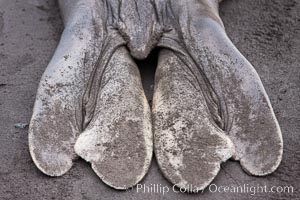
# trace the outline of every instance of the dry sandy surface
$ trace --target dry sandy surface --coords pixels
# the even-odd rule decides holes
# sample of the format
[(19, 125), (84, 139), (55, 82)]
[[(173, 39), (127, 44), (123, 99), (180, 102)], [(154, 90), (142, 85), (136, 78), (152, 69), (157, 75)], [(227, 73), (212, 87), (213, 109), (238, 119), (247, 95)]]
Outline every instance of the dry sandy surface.
[[(57, 45), (63, 28), (56, 1), (34, 0), (0, 0), (0, 200), (11, 200), (20, 199), (24, 200), (59, 199), (69, 200), (90, 199), (229, 199), (300, 199), (300, 54), (300, 0), (259, 0), (255, 1), (245, 0), (225, 0), (221, 5), (221, 14), (228, 33), (233, 42), (255, 67), (260, 75), (269, 96), (282, 129), (284, 142), (284, 150), (283, 161), (276, 172), (266, 177), (258, 177), (250, 176), (243, 172), (239, 164), (233, 161), (229, 161), (222, 165), (222, 169), (212, 184), (234, 187), (239, 185), (247, 187), (256, 186), (266, 186), (268, 190), (273, 186), (293, 186), (293, 191), (283, 193), (262, 192), (251, 196), (251, 192), (246, 193), (217, 192), (206, 190), (201, 194), (186, 194), (172, 192), (172, 186), (162, 177), (154, 158), (150, 171), (142, 183), (149, 187), (153, 186), (168, 187), (170, 191), (163, 195), (160, 191), (145, 192), (136, 188), (130, 191), (124, 192), (117, 191), (108, 187), (97, 177), (88, 164), (81, 160), (76, 161), (74, 166), (64, 177), (52, 178), (44, 175), (36, 168), (29, 155), (27, 137), (27, 129), (15, 129), (14, 124), (19, 122), (28, 123), (30, 119), (36, 92), (40, 78)], [(151, 87), (154, 68), (142, 66), (142, 73), (145, 80), (144, 84), (149, 97), (151, 97)]]

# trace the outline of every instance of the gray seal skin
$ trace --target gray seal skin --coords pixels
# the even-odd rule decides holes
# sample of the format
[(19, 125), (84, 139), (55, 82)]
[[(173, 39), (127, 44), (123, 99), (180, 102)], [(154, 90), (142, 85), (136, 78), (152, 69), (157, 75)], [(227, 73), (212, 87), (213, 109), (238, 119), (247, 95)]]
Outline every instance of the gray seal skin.
[[(244, 170), (250, 174), (259, 176), (271, 173), (277, 168), (281, 160), (283, 146), (281, 132), (267, 95), (255, 70), (234, 46), (227, 36), (218, 13), (218, 0), (130, 0), (59, 0), (60, 6), (65, 26), (59, 45), (40, 82), (29, 130), (29, 146), (31, 155), (38, 168), (44, 173), (51, 176), (61, 176), (71, 168), (73, 160), (79, 156), (91, 163), (93, 170), (106, 184), (117, 189), (126, 189), (138, 183), (146, 174), (151, 162), (153, 147), (161, 171), (168, 180), (177, 186), (192, 192), (204, 189), (215, 177), (220, 169), (220, 164), (230, 158), (240, 161)], [(151, 122), (151, 112), (142, 87), (140, 75), (133, 58), (144, 60), (155, 46), (160, 47), (159, 59), (156, 73)], [(154, 139), (152, 135), (152, 125), (154, 132)]]
[(138, 183), (145, 175), (150, 165), (153, 151), (153, 143), (151, 125), (151, 112), (143, 90), (139, 71), (125, 47), (126, 42), (117, 29), (119, 6), (114, 1), (78, 0), (59, 0), (65, 26), (59, 45), (40, 82), (35, 103), (29, 130), (29, 146), (31, 155), (36, 166), (44, 173), (51, 176), (60, 176), (66, 173), (72, 166), (73, 160), (80, 156), (91, 163), (94, 171), (108, 185), (117, 189), (126, 189)]
[(168, 180), (179, 187), (187, 189), (192, 192), (203, 189), (214, 179), (220, 168), (220, 163), (231, 157), (239, 161), (245, 171), (253, 175), (261, 176), (269, 174), (276, 170), (282, 158), (283, 144), (281, 132), (269, 100), (258, 74), (253, 67), (234, 46), (226, 34), (221, 20), (218, 14), (218, 1), (190, 0), (173, 1), (157, 0), (157, 7), (162, 8), (159, 12), (164, 14), (160, 19), (162, 24), (170, 26), (170, 31), (164, 34), (158, 46), (169, 49), (161, 51), (156, 74), (155, 87), (153, 102), (154, 144), (155, 154), (160, 168)]
[(156, 46), (160, 39), (162, 35), (164, 30), (162, 26), (158, 23), (157, 16), (154, 4), (152, 0), (120, 0), (119, 3), (119, 18), (117, 24), (117, 28), (119, 32), (123, 37), (127, 43), (127, 46), (129, 50), (131, 55), (135, 58), (140, 60), (146, 58), (152, 49)]

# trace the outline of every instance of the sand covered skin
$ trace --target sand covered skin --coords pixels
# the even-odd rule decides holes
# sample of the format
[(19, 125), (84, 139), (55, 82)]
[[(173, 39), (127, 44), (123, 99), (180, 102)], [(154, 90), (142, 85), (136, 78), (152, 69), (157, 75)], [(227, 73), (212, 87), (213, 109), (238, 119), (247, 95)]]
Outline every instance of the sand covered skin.
[[(93, 169), (103, 182), (116, 189), (128, 189), (142, 180), (149, 168), (154, 144), (155, 155), (162, 172), (171, 183), (186, 190), (190, 184), (201, 190), (205, 189), (217, 175), (220, 169), (220, 164), (232, 157), (240, 162), (244, 170), (250, 174), (262, 176), (272, 173), (277, 169), (282, 157), (283, 142), (280, 129), (269, 100), (259, 77), (254, 68), (235, 47), (225, 33), (223, 24), (218, 13), (218, 2), (206, 0), (173, 2), (161, 0), (154, 1), (140, 0), (131, 3), (93, 0), (87, 1), (59, 1), (60, 8), (65, 26), (59, 45), (41, 80), (29, 129), (29, 148), (34, 162), (43, 173), (52, 176), (60, 176), (69, 171), (78, 155), (92, 164)], [(132, 57), (140, 60), (146, 58), (156, 45), (161, 47), (155, 81), (153, 104), (154, 141), (152, 137), (152, 129), (150, 109), (145, 97), (139, 73)]]
[[(280, 63), (284, 61), (275, 59), (269, 60), (267, 55), (272, 55), (277, 53), (275, 52), (280, 52), (288, 49), (289, 48), (285, 45), (292, 44), (292, 47), (297, 44), (297, 37), (293, 37), (293, 43), (288, 42), (287, 44), (283, 43), (281, 45), (281, 41), (282, 40), (278, 41), (274, 39), (271, 43), (270, 40), (264, 39), (264, 35), (259, 32), (257, 28), (252, 28), (252, 32), (250, 24), (255, 22), (255, 20), (261, 21), (262, 20), (256, 18), (249, 13), (249, 7), (256, 8), (256, 6), (250, 4), (248, 5), (243, 4), (243, 2), (237, 3), (229, 3), (224, 4), (223, 8), (228, 8), (227, 16), (225, 12), (224, 10), (225, 15), (225, 25), (227, 28), (227, 32), (234, 36), (233, 38), (234, 44), (242, 40), (243, 36), (245, 37), (247, 42), (238, 46), (242, 51), (251, 61), (254, 65), (258, 71), (262, 79), (265, 84), (267, 91), (271, 98), (271, 102), (272, 102), (275, 109), (276, 114), (280, 122), (281, 125), (283, 120), (284, 128), (282, 129), (286, 132), (290, 133), (294, 132), (285, 123), (282, 116), (289, 116), (288, 118), (290, 119), (288, 124), (293, 128), (293, 121), (295, 114), (297, 110), (297, 103), (291, 104), (285, 104), (287, 99), (285, 98), (284, 94), (288, 94), (293, 91), (297, 89), (296, 85), (296, 81), (294, 81), (293, 77), (297, 77), (297, 71), (292, 71), (297, 68), (293, 68), (293, 67), (297, 59), (292, 58), (296, 58), (293, 53), (286, 56), (285, 61), (291, 65), (291, 69), (284, 68), (285, 65)], [(87, 171), (86, 166), (82, 166), (84, 163), (79, 162), (75, 169), (70, 171), (70, 174), (66, 178), (70, 178), (72, 175), (79, 174), (85, 175), (85, 183), (91, 183), (91, 180), (95, 180), (94, 184), (98, 186), (95, 187), (95, 191), (93, 195), (97, 194), (96, 190), (101, 190), (101, 183), (97, 182), (97, 180), (91, 177), (95, 176)], [(230, 172), (235, 171), (235, 175), (234, 179), (240, 182), (244, 180), (251, 180), (255, 182), (259, 182), (260, 181), (242, 174), (244, 173), (240, 173), (237, 163), (230, 162), (224, 166), (226, 171), (230, 173)], [(290, 14), (290, 15), (281, 18), (291, 18), (288, 24), (283, 26), (283, 30), (290, 34), (294, 34), (298, 30), (293, 28), (292, 32), (288, 27), (292, 25), (296, 19), (291, 16), (294, 16), (293, 12), (297, 4), (293, 5), (287, 4), (289, 5), (284, 5), (282, 9), (288, 9)], [(277, 178), (272, 175), (268, 178), (263, 179), (266, 181), (270, 181), (273, 180), (273, 183), (280, 179), (284, 183), (288, 184), (290, 181), (284, 178), (286, 173), (284, 169), (286, 169), (291, 163), (288, 164), (284, 162), (282, 167), (279, 167), (279, 173), (276, 172), (277, 175), (283, 178)], [(235, 18), (229, 8), (233, 8), (236, 6), (240, 6), (240, 10), (247, 13), (253, 17), (243, 17), (237, 21), (230, 22), (228, 16), (231, 16), (231, 20)], [(1, 166), (1, 170), (8, 171), (8, 175), (3, 175), (9, 179), (18, 176), (22, 177), (22, 171), (16, 171), (14, 176), (10, 173), (7, 167), (13, 162), (17, 162), (18, 161), (4, 162), (5, 164)], [(146, 179), (146, 183), (151, 180), (158, 181), (162, 181), (164, 184), (164, 180), (160, 178), (159, 172), (157, 172), (155, 166), (150, 172), (151, 175)], [(39, 14), (48, 16), (47, 15), (52, 12), (47, 12), (37, 8), (34, 8), (33, 4), (28, 5), (24, 5), (26, 6), (34, 11), (33, 14)], [(269, 30), (264, 26), (268, 27), (268, 23), (271, 24), (273, 23), (272, 18), (267, 17), (258, 24), (262, 29)], [(245, 31), (250, 30), (250, 33), (255, 33), (253, 36), (249, 35), (245, 36), (242, 32), (236, 33), (236, 28), (231, 27), (231, 23), (240, 23), (244, 26), (238, 25), (234, 27), (238, 27), (238, 30), (243, 30)], [(269, 9), (278, 15), (280, 15), (282, 5), (278, 4), (274, 3), (276, 4), (269, 5)], [(27, 66), (29, 67), (22, 67), (23, 71), (30, 70), (32, 66), (36, 66), (34, 72), (26, 73), (29, 77), (31, 74), (35, 75), (36, 73), (35, 71), (40, 68), (41, 64), (40, 63), (36, 65), (34, 64)], [(13, 85), (4, 86), (0, 86), (5, 89), (2, 91), (15, 91), (11, 90), (15, 85), (16, 89), (20, 88), (20, 91), (17, 96), (23, 93), (20, 87), (14, 83), (10, 83)], [(22, 161), (22, 159), (17, 159), (20, 164), (10, 168), (26, 169), (26, 163), (31, 161), (27, 160)], [(289, 82), (278, 82), (279, 86), (274, 88), (273, 85), (276, 85), (277, 81), (281, 80), (285, 80), (284, 77), (285, 72), (288, 72), (291, 76), (288, 75), (289, 79)], [(280, 44), (281, 48), (277, 49), (269, 49), (269, 53), (260, 50), (267, 49), (273, 44)], [(33, 177), (37, 176), (34, 174), (32, 175), (28, 175), (27, 180), (29, 180), (29, 184), (33, 186), (35, 185), (35, 179)], [(21, 141), (16, 143), (10, 143), (10, 145), (16, 147), (17, 151), (22, 149), (23, 144)], [(222, 183), (222, 180), (226, 179), (221, 177), (226, 175), (222, 169), (219, 177), (218, 175), (218, 179), (213, 182), (218, 183)], [(20, 56), (20, 59), (24, 60), (26, 58), (27, 62), (24, 61), (23, 63), (35, 63), (39, 61), (34, 61), (28, 56), (24, 57)], [(75, 182), (76, 176), (72, 180), (74, 179), (73, 183), (69, 183), (72, 185), (77, 187), (75, 188), (80, 188), (84, 190), (84, 188), (89, 186), (80, 186), (79, 182)], [(291, 111), (289, 106), (284, 110), (285, 111), (280, 112), (279, 105), (291, 105), (295, 105)], [(26, 106), (22, 107), (29, 98), (24, 98), (19, 102), (21, 102), (18, 114), (21, 110), (26, 108)], [(71, 197), (74, 194), (67, 191), (73, 191), (75, 195), (77, 190), (73, 190), (69, 187), (66, 192), (67, 198)], [(289, 146), (289, 151), (293, 150), (293, 142), (296, 136), (293, 136), (293, 140), (288, 140)], [(254, 47), (258, 49), (257, 51), (251, 51), (247, 47), (247, 45), (252, 45), (254, 44), (258, 44)], [(65, 178), (61, 178), (63, 179), (56, 181), (52, 184), (65, 184)], [(9, 155), (10, 150), (1, 152), (5, 155), (1, 157), (4, 159), (8, 159), (7, 155)], [(272, 72), (268, 72), (268, 64), (275, 67), (275, 71), (272, 67)], [(102, 189), (113, 196), (114, 192), (106, 189)], [(259, 51), (265, 53), (261, 59), (258, 55)], [(12, 125), (23, 120), (19, 118), (12, 123)], [(289, 101), (293, 101), (293, 99), (297, 97), (294, 95), (290, 96)], [(255, 12), (256, 14), (267, 15), (260, 13), (260, 7)], [(24, 75), (24, 72), (16, 73), (15, 76), (19, 76)], [(47, 63), (51, 55), (49, 52), (48, 59), (44, 60), (44, 64)], [(276, 92), (273, 93), (268, 91), (277, 91), (277, 87), (281, 91), (277, 94)], [(17, 105), (9, 103), (5, 101), (6, 97), (4, 99), (5, 105)], [(23, 137), (17, 137), (13, 141), (18, 141)], [(17, 81), (26, 82), (27, 79), (22, 79), (22, 78)], [(208, 192), (208, 195), (204, 195), (203, 198), (209, 198), (210, 194)], [(6, 66), (7, 60), (3, 58), (4, 66)], [(57, 193), (49, 194), (49, 197), (54, 196), (60, 192)], [(40, 187), (44, 188), (43, 183), (39, 181)], [(6, 33), (10, 29), (4, 25)], [(228, 177), (226, 181), (228, 183), (229, 178), (229, 182), (234, 181)], [(35, 79), (37, 82), (40, 76), (41, 75), (37, 75)], [(295, 158), (291, 159), (290, 158), (290, 162), (296, 162)], [(90, 193), (85, 195), (93, 198), (92, 194)], [(22, 188), (21, 191), (15, 193), (16, 196), (22, 192)], [(255, 43), (258, 41), (266, 41), (262, 43)], [(2, 193), (8, 196), (11, 195), (8, 193)], [(17, 109), (7, 106), (12, 110)], [(34, 45), (42, 44), (41, 41), (38, 43)], [(273, 74), (274, 73), (276, 74), (276, 78), (274, 78)], [(218, 194), (213, 194), (214, 197), (218, 196)], [(45, 4), (44, 7), (47, 8), (48, 4)], [(5, 83), (9, 82), (4, 79), (3, 79)], [(28, 197), (34, 194), (27, 194)], [(55, 44), (53, 44), (53, 50), (55, 48)], [(49, 48), (45, 46), (39, 48)], [(14, 95), (15, 93), (13, 92), (9, 95)], [(292, 155), (291, 153), (288, 153), (287, 156)], [(26, 189), (26, 184), (22, 187)], [(39, 192), (34, 195), (39, 196)], [(43, 24), (43, 21), (37, 23)], [(54, 33), (58, 30), (52, 30)], [(47, 35), (43, 37), (51, 37)], [(18, 180), (22, 182), (22, 178)], [(173, 194), (169, 194), (170, 198)], [(57, 29), (60, 26), (56, 25)], [(28, 112), (31, 112), (29, 107)], [(8, 132), (11, 129), (7, 128)], [(22, 133), (22, 130), (17, 131)], [(229, 194), (224, 195), (229, 197)], [(287, 138), (292, 137), (288, 135)], [(52, 35), (50, 30), (49, 34)], [(13, 71), (9, 72), (14, 74)], [(261, 5), (263, 8), (267, 8)], [(21, 43), (17, 45), (23, 45)], [(32, 54), (35, 52), (32, 50)], [(37, 60), (39, 58), (35, 56)], [(261, 65), (262, 63), (262, 67), (258, 67)], [(38, 73), (40, 73), (44, 70), (42, 70)], [(292, 92), (296, 94), (298, 92)], [(18, 101), (18, 98), (14, 98)], [(26, 120), (24, 117), (24, 123)], [(6, 135), (2, 135), (3, 138)], [(14, 189), (8, 189), (8, 191)], [(249, 26), (245, 26), (244, 23), (247, 25)], [(8, 15), (6, 13), (4, 16)], [(84, 195), (80, 194), (76, 193), (79, 195)], [(288, 195), (287, 193), (283, 195)], [(4, 70), (3, 74), (6, 71)], [(275, 96), (278, 95), (278, 98)], [(297, 180), (297, 176), (295, 175), (296, 178)], [(243, 195), (240, 197), (243, 198)], [(44, 31), (48, 29), (42, 30)], [(38, 30), (37, 32), (36, 34), (38, 34)], [(6, 127), (5, 125), (2, 127)], [(138, 196), (139, 194), (135, 194)], [(17, 34), (18, 32), (14, 33)], [(6, 5), (9, 6), (9, 4)], [(279, 32), (282, 33), (282, 31)], [(37, 86), (32, 87), (38, 87)], [(278, 116), (279, 112), (279, 118)], [(295, 128), (292, 129), (295, 130)], [(251, 42), (250, 40), (251, 37)], [(16, 118), (11, 118), (14, 119)], [(290, 172), (293, 173), (295, 172)]]

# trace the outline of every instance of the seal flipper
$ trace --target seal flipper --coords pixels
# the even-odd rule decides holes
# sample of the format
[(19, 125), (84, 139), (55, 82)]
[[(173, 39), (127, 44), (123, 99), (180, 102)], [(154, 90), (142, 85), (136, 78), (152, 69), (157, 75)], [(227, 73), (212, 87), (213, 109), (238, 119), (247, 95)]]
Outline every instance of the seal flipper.
[[(37, 167), (44, 173), (51, 176), (60, 176), (66, 173), (72, 166), (72, 160), (77, 157), (73, 148), (76, 141), (77, 137), (82, 131), (82, 97), (86, 87), (86, 83), (93, 66), (96, 61), (87, 57), (99, 56), (100, 52), (94, 47), (102, 41), (99, 33), (95, 34), (95, 27), (99, 25), (94, 23), (95, 16), (89, 6), (83, 4), (77, 5), (74, 0), (74, 6), (72, 7), (73, 17), (65, 20), (65, 28), (58, 46), (55, 53), (45, 71), (41, 79), (38, 90), (29, 129), (29, 149), (33, 160)], [(69, 6), (60, 1), (62, 7)]]
[(184, 188), (191, 192), (196, 192), (205, 188), (215, 177), (220, 169), (220, 164), (230, 158), (234, 153), (234, 147), (228, 136), (217, 126), (210, 112), (202, 90), (196, 79), (194, 72), (190, 70), (189, 66), (185, 64), (175, 52), (166, 49), (162, 49), (159, 56), (158, 66), (155, 78), (155, 88), (153, 102), (154, 146), (155, 154), (160, 168), (166, 178), (177, 187)]
[(153, 143), (152, 138), (150, 109), (144, 93), (139, 72), (137, 67), (131, 58), (125, 47), (120, 47), (113, 54), (103, 74), (98, 94), (95, 111), (92, 119), (87, 127), (79, 137), (75, 145), (75, 151), (81, 157), (92, 164), (92, 167), (96, 174), (108, 185), (116, 189), (127, 189), (137, 184), (144, 177), (148, 170), (152, 159)]
[(227, 133), (235, 145), (236, 152), (233, 158), (239, 160), (244, 170), (250, 174), (259, 176), (269, 174), (276, 170), (282, 158), (283, 144), (281, 132), (276, 118), (267, 95), (260, 79), (257, 73), (253, 67), (236, 48), (229, 39), (221, 25), (210, 17), (193, 17), (187, 26), (182, 20), (182, 29), (188, 28), (189, 32), (183, 32), (188, 51), (208, 79), (215, 91), (219, 99), (223, 120), (225, 125), (224, 129)]

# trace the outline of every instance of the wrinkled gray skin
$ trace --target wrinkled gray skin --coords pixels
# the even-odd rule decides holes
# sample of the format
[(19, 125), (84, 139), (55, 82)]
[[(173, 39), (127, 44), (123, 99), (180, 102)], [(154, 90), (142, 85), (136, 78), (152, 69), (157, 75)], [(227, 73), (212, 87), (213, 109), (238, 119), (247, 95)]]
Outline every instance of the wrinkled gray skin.
[[(275, 171), (281, 160), (283, 147), (280, 129), (269, 100), (256, 71), (234, 46), (226, 35), (222, 22), (218, 14), (218, 2), (214, 0), (135, 0), (131, 1), (119, 0), (60, 0), (60, 5), (65, 27), (60, 43), (40, 82), (29, 131), (29, 144), (32, 157), (38, 168), (49, 176), (61, 176), (71, 168), (73, 160), (79, 156), (91, 163), (96, 174), (107, 184), (117, 189), (126, 189), (138, 183), (146, 174), (151, 161), (153, 148), (161, 171), (169, 181), (181, 188), (185, 188), (192, 192), (203, 189), (214, 179), (220, 168), (220, 164), (230, 158), (240, 161), (244, 170), (253, 175), (266, 175)], [(140, 75), (133, 58), (144, 60), (155, 46), (160, 47), (159, 59), (156, 73), (151, 122), (151, 112), (143, 91)], [(152, 126), (155, 134), (152, 138)]]

